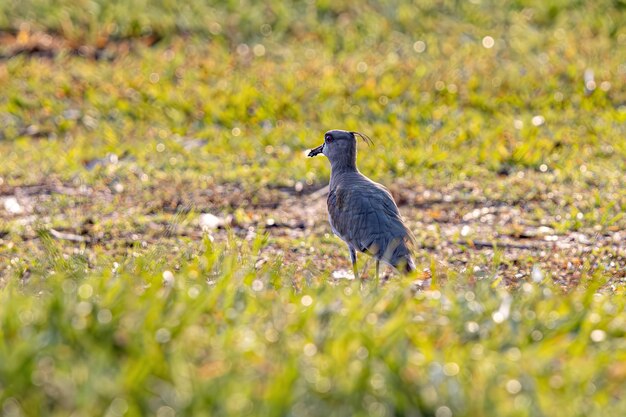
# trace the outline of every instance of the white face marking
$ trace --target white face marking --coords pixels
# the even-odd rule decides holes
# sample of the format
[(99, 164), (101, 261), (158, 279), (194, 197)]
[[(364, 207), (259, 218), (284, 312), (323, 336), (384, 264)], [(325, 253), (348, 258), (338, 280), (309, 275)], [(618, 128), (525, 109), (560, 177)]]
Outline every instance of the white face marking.
[(325, 140), (323, 145), (322, 152), (325, 156), (329, 157), (328, 150), (329, 152), (329, 148), (327, 145), (328, 140), (331, 139), (330, 135), (325, 135)]
[(330, 135), (325, 135), (324, 138), (324, 147), (322, 148), (322, 152), (329, 160), (330, 158), (330, 143), (333, 139), (334, 138)]
[(323, 145), (322, 152), (324, 155), (328, 157), (329, 156), (328, 153), (328, 149), (329, 149), (327, 145), (326, 144), (325, 142)]

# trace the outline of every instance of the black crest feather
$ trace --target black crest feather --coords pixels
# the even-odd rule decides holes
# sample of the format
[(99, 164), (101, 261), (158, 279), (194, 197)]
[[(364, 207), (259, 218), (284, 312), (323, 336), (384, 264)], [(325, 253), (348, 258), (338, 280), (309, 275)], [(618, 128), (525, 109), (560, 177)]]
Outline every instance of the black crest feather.
[(372, 145), (373, 147), (374, 143), (370, 137), (362, 133), (354, 131), (349, 132), (355, 136), (359, 136), (364, 142), (368, 144), (368, 146)]

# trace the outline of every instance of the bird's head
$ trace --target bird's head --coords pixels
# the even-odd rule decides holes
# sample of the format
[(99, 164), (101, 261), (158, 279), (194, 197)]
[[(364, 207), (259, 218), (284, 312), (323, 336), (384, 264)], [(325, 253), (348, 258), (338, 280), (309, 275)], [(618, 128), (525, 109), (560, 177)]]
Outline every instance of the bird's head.
[(358, 132), (339, 130), (331, 130), (325, 133), (323, 144), (311, 150), (307, 156), (312, 157), (322, 153), (330, 160), (331, 164), (338, 162), (344, 161), (348, 164), (356, 162), (356, 136), (361, 137), (366, 143), (371, 144), (373, 143), (369, 137), (363, 134)]

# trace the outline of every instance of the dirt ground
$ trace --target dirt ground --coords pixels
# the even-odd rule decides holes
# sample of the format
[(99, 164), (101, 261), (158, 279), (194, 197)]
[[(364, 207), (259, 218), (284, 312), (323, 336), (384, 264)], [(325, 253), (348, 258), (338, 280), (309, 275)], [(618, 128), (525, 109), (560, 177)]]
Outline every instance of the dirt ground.
[[(327, 187), (322, 184), (290, 188), (254, 190), (233, 184), (203, 188), (182, 183), (121, 186), (113, 183), (98, 187), (77, 183), (52, 182), (14, 187), (3, 184), (0, 189), (3, 226), (0, 230), (4, 268), (0, 271), (7, 273), (12, 260), (43, 251), (39, 228), (48, 228), (52, 238), (62, 245), (64, 253), (86, 255), (89, 267), (99, 267), (98, 254), (106, 254), (109, 259), (118, 259), (137, 251), (150, 250), (157, 247), (173, 260), (180, 251), (198, 249), (203, 233), (209, 233), (216, 240), (224, 240), (231, 231), (239, 237), (250, 238), (262, 228), (269, 234), (268, 244), (259, 256), (259, 263), (267, 262), (279, 256), (291, 267), (301, 271), (307, 279), (318, 277), (345, 277), (350, 269), (347, 250), (339, 239), (332, 235), (327, 221), (326, 202)], [(524, 198), (506, 194), (507, 184), (499, 184), (500, 191), (487, 189), (476, 182), (465, 181), (434, 188), (394, 182), (390, 188), (408, 225), (414, 232), (418, 242), (415, 254), (418, 266), (427, 277), (434, 267), (439, 278), (468, 273), (477, 279), (485, 277), (500, 279), (511, 287), (529, 280), (550, 277), (565, 288), (578, 284), (583, 277), (600, 268), (613, 278), (607, 285), (617, 285), (626, 280), (626, 242), (620, 221), (607, 227), (580, 225), (574, 230), (556, 230), (554, 226), (571, 211), (567, 205), (559, 204), (563, 190), (548, 187)], [(516, 190), (521, 187), (513, 180), (506, 180)], [(374, 267), (370, 262), (366, 266), (371, 276)]]

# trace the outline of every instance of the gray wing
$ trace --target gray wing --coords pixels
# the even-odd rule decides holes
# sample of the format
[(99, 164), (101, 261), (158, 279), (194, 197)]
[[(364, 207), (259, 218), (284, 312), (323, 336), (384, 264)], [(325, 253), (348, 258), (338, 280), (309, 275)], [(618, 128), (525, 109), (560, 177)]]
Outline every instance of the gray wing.
[[(413, 242), (412, 234), (404, 224), (401, 218), (397, 207), (390, 193), (382, 186), (375, 183), (357, 184), (351, 183), (350, 187), (338, 186), (329, 192), (328, 201), (328, 207), (330, 219), (333, 227), (345, 241), (361, 252), (367, 252), (379, 258), (383, 256), (391, 261), (408, 253), (407, 244)], [(387, 253), (390, 242), (395, 246), (390, 249), (391, 253)]]

